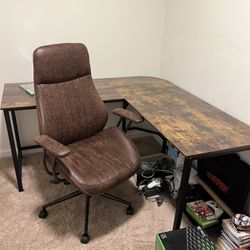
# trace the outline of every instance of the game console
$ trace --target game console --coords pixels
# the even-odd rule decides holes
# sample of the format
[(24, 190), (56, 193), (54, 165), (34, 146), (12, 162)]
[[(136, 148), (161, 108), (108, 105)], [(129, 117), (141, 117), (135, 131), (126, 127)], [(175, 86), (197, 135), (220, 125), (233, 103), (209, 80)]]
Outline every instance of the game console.
[(192, 226), (193, 227), (184, 228), (177, 230), (165, 232), (157, 234), (156, 239), (155, 246), (155, 250), (199, 250), (203, 249), (216, 250), (216, 248), (214, 244), (205, 231), (200, 227), (196, 227)]

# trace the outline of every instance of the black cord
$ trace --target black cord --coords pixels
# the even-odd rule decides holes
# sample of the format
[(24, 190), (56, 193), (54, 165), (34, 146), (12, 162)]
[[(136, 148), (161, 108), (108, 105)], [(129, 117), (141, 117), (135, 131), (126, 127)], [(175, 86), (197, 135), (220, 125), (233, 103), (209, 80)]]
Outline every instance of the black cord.
[(148, 184), (149, 180), (147, 179), (142, 180), (140, 183), (139, 183), (137, 187), (137, 191), (139, 191), (139, 187), (145, 182), (147, 182)]
[[(140, 182), (137, 188), (137, 192), (138, 191), (140, 186), (146, 182), (147, 183), (148, 183), (153, 179), (150, 179), (154, 176), (155, 172), (163, 172), (167, 174), (163, 180), (166, 183), (168, 191), (163, 193), (161, 191), (158, 187), (156, 187), (159, 193), (158, 197), (157, 198), (153, 197), (148, 197), (145, 199), (152, 201), (159, 201), (159, 200), (163, 201), (167, 198), (173, 199), (177, 191), (175, 187), (174, 178), (174, 171), (172, 170), (163, 169), (159, 169), (160, 165), (160, 161), (158, 160), (152, 162), (148, 162), (149, 165), (148, 168), (142, 171), (141, 176), (145, 178), (145, 179)], [(152, 171), (152, 174), (149, 176), (145, 175), (146, 170), (147, 171)], [(168, 192), (168, 196), (167, 194)]]
[[(151, 179), (154, 175), (154, 170), (150, 169), (146, 170), (142, 171), (141, 176), (146, 179)], [(145, 175), (145, 172), (147, 171), (151, 171), (151, 174), (149, 175)]]

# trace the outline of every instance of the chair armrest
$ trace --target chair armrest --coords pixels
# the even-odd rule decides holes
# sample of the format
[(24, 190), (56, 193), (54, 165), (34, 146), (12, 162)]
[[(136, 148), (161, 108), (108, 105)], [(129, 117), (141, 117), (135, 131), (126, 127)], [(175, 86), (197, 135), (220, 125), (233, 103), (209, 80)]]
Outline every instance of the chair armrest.
[(35, 137), (35, 142), (36, 142), (45, 149), (49, 151), (51, 154), (57, 158), (61, 158), (66, 156), (70, 154), (70, 149), (57, 141), (46, 135), (42, 135)]
[(112, 110), (113, 114), (114, 114), (127, 119), (133, 122), (138, 124), (139, 123), (143, 122), (144, 120), (141, 116), (134, 113), (128, 110), (121, 108), (116, 108)]

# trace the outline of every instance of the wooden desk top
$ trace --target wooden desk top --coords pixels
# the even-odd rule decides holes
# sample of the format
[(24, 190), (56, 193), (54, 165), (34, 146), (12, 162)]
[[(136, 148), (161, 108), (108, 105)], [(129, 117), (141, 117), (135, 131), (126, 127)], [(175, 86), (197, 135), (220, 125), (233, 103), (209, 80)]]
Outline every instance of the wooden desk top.
[[(149, 121), (151, 125), (164, 135), (184, 156), (196, 158), (246, 150), (250, 150), (250, 127), (242, 122), (196, 97), (166, 80), (150, 77), (126, 77), (122, 78), (98, 79), (94, 80), (97, 89), (99, 93), (104, 101), (119, 100), (126, 99), (130, 105), (131, 105)], [(31, 97), (18, 87), (19, 84), (5, 84), (3, 94), (1, 109), (18, 109), (35, 108), (35, 99)]]

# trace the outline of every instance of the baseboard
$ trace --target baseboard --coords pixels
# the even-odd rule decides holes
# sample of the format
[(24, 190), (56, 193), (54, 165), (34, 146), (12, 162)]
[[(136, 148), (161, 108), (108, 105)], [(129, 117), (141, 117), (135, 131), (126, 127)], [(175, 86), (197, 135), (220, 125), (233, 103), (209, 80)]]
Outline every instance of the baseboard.
[[(11, 154), (11, 150), (9, 149), (5, 149), (7, 150), (0, 150), (0, 158), (10, 157), (12, 156)], [(38, 149), (27, 150), (23, 151), (23, 155), (27, 155), (36, 153), (41, 152), (42, 152), (42, 149), (40, 148), (36, 148)]]
[(11, 150), (10, 149), (6, 149), (4, 150), (0, 150), (0, 158), (9, 157), (11, 156)]

